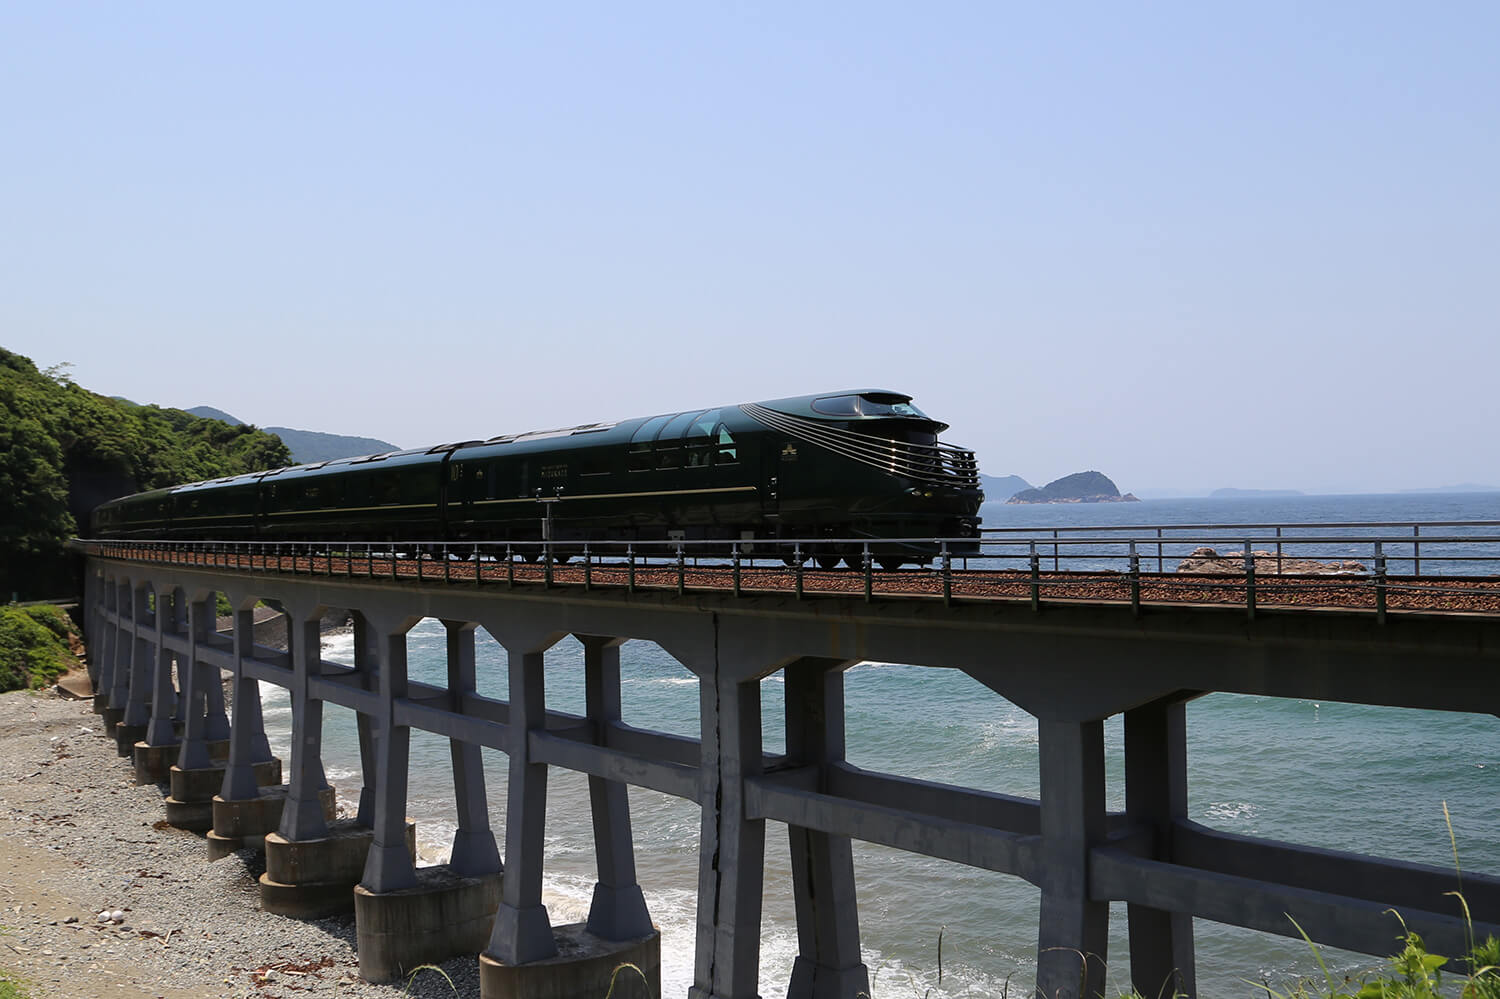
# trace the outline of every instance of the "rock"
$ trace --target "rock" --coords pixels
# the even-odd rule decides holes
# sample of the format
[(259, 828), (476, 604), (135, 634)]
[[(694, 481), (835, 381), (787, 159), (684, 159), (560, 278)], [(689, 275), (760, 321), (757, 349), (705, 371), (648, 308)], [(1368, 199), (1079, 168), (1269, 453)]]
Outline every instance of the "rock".
[[(1362, 575), (1368, 571), (1364, 564), (1356, 560), (1321, 561), (1284, 555), (1279, 559), (1274, 551), (1251, 550), (1256, 575)], [(1217, 575), (1243, 575), (1245, 571), (1245, 554), (1243, 550), (1219, 554), (1213, 547), (1199, 547), (1180, 562), (1176, 571), (1182, 573)]]

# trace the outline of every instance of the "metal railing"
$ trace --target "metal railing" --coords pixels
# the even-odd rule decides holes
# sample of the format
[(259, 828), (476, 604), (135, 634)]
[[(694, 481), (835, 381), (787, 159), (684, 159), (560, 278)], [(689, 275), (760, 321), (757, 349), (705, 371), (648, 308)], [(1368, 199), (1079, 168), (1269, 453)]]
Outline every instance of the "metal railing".
[[(813, 592), (876, 597), (1023, 599), (1039, 610), (1045, 601), (1127, 602), (1138, 612), (1143, 604), (1180, 603), (1242, 604), (1250, 615), (1265, 606), (1330, 606), (1374, 610), (1382, 619), (1389, 609), (1500, 613), (1500, 522), (1460, 522), (1146, 526), (987, 530), (981, 539), (965, 538), (604, 541), (417, 542), (275, 541), (78, 541), (95, 554), (232, 570), (446, 583), (476, 587), (529, 585), (639, 589), (790, 591), (800, 599)], [(878, 567), (898, 560), (908, 567), (890, 570)]]

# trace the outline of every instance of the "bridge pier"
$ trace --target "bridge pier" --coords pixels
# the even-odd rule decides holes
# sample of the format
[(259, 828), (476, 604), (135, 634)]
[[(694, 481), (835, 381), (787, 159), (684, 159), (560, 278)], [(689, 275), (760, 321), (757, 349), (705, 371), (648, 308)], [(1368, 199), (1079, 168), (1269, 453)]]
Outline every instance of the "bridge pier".
[[(869, 973), (861, 957), (852, 848), (849, 838), (794, 825), (788, 825), (799, 947), (788, 989), (788, 999), (844, 999), (870, 993)], [(843, 672), (853, 662), (810, 658), (798, 660), (784, 667), (786, 744), (788, 763), (809, 768), (820, 792), (828, 793), (829, 768), (845, 759), (844, 696)]]
[[(278, 828), (286, 797), (286, 787), (281, 782), (279, 763), (272, 753), (265, 733), (259, 682), (246, 673), (245, 662), (254, 658), (254, 599), (242, 599), (243, 606), (232, 599), (232, 723), (229, 729), (228, 754), (219, 791), (213, 799), (212, 828), (207, 834), (210, 859), (218, 859), (242, 847), (263, 851), (265, 835)], [(336, 805), (331, 787), (323, 796), (324, 816), (331, 821)], [(272, 763), (276, 763), (276, 780), (264, 782), (259, 777)]]
[[(1184, 695), (1176, 695), (1125, 711), (1126, 817), (1131, 825), (1149, 832), (1151, 839), (1148, 856), (1154, 860), (1171, 861), (1173, 822), (1187, 819), (1186, 715)], [(1196, 995), (1192, 916), (1133, 903), (1127, 906), (1132, 985), (1144, 996)]]
[(173, 716), (178, 707), (177, 689), (173, 681), (173, 656), (166, 643), (167, 634), (180, 634), (184, 629), (184, 604), (181, 588), (175, 588), (160, 595), (157, 602), (155, 649), (155, 661), (152, 673), (151, 715), (142, 739), (134, 743), (132, 753), (136, 784), (142, 785), (166, 780), (179, 743)]
[(556, 641), (554, 637), (528, 642), (493, 626), (488, 629), (502, 641), (508, 655), (509, 711), (507, 726), (509, 769), (506, 833), (506, 868), (494, 925), (485, 953), (494, 963), (515, 966), (552, 958), (558, 954), (550, 919), (541, 901), (548, 765), (531, 760), (530, 735), (545, 730), (544, 650)]
[[(484, 812), (485, 798), (479, 746), (452, 742), (459, 824), (449, 864), (416, 870), (412, 850), (405, 836), (410, 727), (396, 723), (395, 702), (408, 696), (406, 633), (420, 618), (407, 616), (395, 621), (374, 620), (379, 646), (375, 732), (374, 841), (368, 854), (363, 877), (354, 894), (360, 976), (370, 982), (398, 981), (413, 967), (479, 951), (490, 937), (502, 883), (500, 858)], [(455, 706), (475, 688), (473, 624), (446, 620), (450, 706)]]
[[(116, 680), (116, 690), (120, 691), (120, 680), (124, 679), (123, 700), (114, 733), (119, 756), (132, 757), (134, 744), (144, 737), (150, 716), (149, 697), (156, 656), (150, 634), (157, 627), (157, 616), (151, 605), (155, 602), (154, 588), (147, 582), (133, 586), (132, 600), (133, 608), (129, 647), (129, 667), (125, 676)], [(111, 707), (117, 706), (112, 696)]]
[(749, 662), (719, 661), (726, 650), (717, 650), (713, 659), (687, 662), (700, 679), (701, 756), (700, 771), (702, 812), (695, 973), (689, 999), (758, 999), (759, 957), (764, 864), (764, 821), (747, 817), (744, 781), (761, 773), (762, 731), (759, 679), (775, 667), (756, 670)]
[(94, 597), (99, 606), (92, 623), (94, 628), (88, 633), (90, 673), (94, 691), (93, 711), (102, 718), (108, 706), (113, 680), (114, 650), (118, 635), (117, 614), (118, 589), (112, 577), (101, 568), (90, 576), (95, 576)]
[[(322, 673), (320, 622), (324, 607), (313, 598), (283, 601), (292, 669), (289, 684), (293, 720), (288, 782), (277, 831), (265, 835), (266, 871), (260, 878), (262, 908), (298, 918), (315, 918), (349, 910), (353, 904), (352, 888), (361, 878), (373, 831), (352, 821), (330, 823), (327, 816), (328, 785), (321, 760), (322, 700), (314, 695), (312, 681)], [(242, 649), (239, 623), (250, 624), (247, 634), (253, 635), (253, 618), (237, 618), (236, 649)]]
[(1105, 987), (1109, 913), (1108, 902), (1089, 898), (1089, 851), (1104, 842), (1106, 812), (1103, 726), (1100, 720), (1079, 721), (1039, 718), (1041, 859), (1039, 883), (1041, 895), (1036, 992), (1047, 999), (1102, 995)]

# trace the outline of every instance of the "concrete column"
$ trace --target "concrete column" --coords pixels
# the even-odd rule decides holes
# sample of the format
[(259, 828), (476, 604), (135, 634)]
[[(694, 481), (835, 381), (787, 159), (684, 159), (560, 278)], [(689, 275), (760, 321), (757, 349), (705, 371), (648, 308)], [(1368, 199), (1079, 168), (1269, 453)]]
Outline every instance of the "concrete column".
[(486, 955), (507, 965), (519, 965), (556, 956), (557, 948), (548, 914), (541, 901), (545, 823), (547, 766), (529, 761), (529, 734), (545, 727), (543, 650), (507, 647), (509, 666), (509, 777), (506, 831), (505, 870), (502, 893)]
[[(861, 957), (852, 850), (849, 838), (793, 826), (788, 827), (799, 944), (788, 991), (789, 999), (842, 999), (870, 993), (869, 975)], [(826, 767), (845, 758), (843, 662), (805, 658), (785, 666), (786, 736), (789, 761), (819, 768), (819, 787), (825, 791)]]
[[(1170, 861), (1173, 822), (1187, 817), (1187, 790), (1185, 702), (1166, 698), (1125, 712), (1126, 812), (1132, 826), (1149, 828), (1153, 835), (1152, 858)], [(1188, 914), (1167, 912), (1132, 903), (1127, 907), (1132, 985), (1144, 996), (1196, 995), (1192, 917)]]
[[(371, 717), (363, 713), (356, 713), (357, 734), (361, 761), (362, 784), (359, 795), (356, 822), (367, 828), (373, 828), (375, 820), (375, 793), (377, 762), (374, 729)], [(355, 667), (366, 691), (378, 689), (379, 679), (376, 666), (378, 660), (373, 632), (362, 612), (352, 610)]]
[(97, 676), (93, 679), (95, 694), (95, 711), (100, 712), (108, 706), (114, 678), (114, 660), (118, 634), (117, 625), (109, 619), (117, 607), (118, 588), (112, 576), (106, 575), (100, 584), (97, 596), (100, 602), (100, 613), (96, 630), (89, 646), (89, 659), (97, 663)]
[(310, 695), (310, 679), (321, 672), (320, 620), (323, 608), (320, 604), (287, 602), (285, 608), (289, 625), (291, 654), (294, 674), (290, 690), (293, 716), (289, 787), (278, 832), (288, 842), (325, 838), (329, 834), (319, 793), (328, 786), (321, 759), (322, 701)]
[(134, 627), (138, 605), (135, 588), (128, 580), (124, 580), (116, 587), (116, 604), (119, 616), (114, 645), (114, 663), (109, 703), (109, 707), (123, 714), (129, 700), (130, 671), (135, 638)]
[(214, 616), (213, 609), (199, 592), (189, 598), (187, 609), (188, 653), (178, 664), (183, 686), (182, 694), (184, 726), (177, 766), (180, 770), (203, 770), (213, 766), (208, 746), (207, 731), (208, 687), (219, 687), (218, 670), (200, 661), (198, 650), (206, 641)]
[[(481, 747), (454, 738), (450, 742), (458, 825), (453, 842), (448, 866), (456, 873), (467, 876), (495, 873), (502, 870), (501, 857), (490, 825)], [(444, 620), (447, 637), (448, 688), (453, 711), (461, 712), (463, 696), (476, 691), (475, 642), (474, 623)]]
[(264, 728), (262, 702), (258, 681), (245, 675), (244, 662), (254, 657), (254, 611), (252, 599), (247, 606), (233, 611), (234, 676), (233, 719), (229, 737), (229, 755), (220, 797), (230, 801), (254, 799), (259, 794), (254, 765), (274, 759)]
[[(655, 931), (636, 875), (627, 785), (593, 776), (588, 778), (598, 875), (587, 923), (587, 931), (602, 938), (619, 941), (637, 939)], [(585, 652), (586, 712), (597, 742), (604, 744), (607, 728), (621, 721), (620, 666), (620, 639), (580, 636)]]
[(1105, 822), (1105, 780), (1102, 721), (1077, 722), (1039, 719), (1041, 866), (1041, 902), (1036, 990), (1047, 999), (1072, 999), (1103, 994), (1107, 953), (1108, 903), (1088, 899), (1088, 851), (1103, 841)]
[(377, 628), (380, 655), (378, 666), (379, 712), (373, 720), (378, 735), (375, 741), (376, 768), (373, 839), (367, 855), (361, 885), (371, 893), (387, 893), (415, 887), (417, 883), (414, 859), (407, 846), (405, 814), (407, 799), (410, 728), (394, 723), (394, 701), (408, 696), (406, 633), (415, 619), (393, 628), (388, 625)]
[(154, 671), (151, 715), (143, 741), (149, 746), (169, 746), (177, 743), (178, 739), (173, 727), (173, 715), (177, 700), (177, 691), (173, 681), (173, 654), (167, 649), (164, 639), (167, 634), (180, 635), (184, 629), (185, 596), (180, 588), (158, 596), (156, 622), (156, 644), (157, 654)]
[(144, 727), (149, 721), (148, 700), (150, 696), (151, 671), (157, 655), (154, 647), (155, 623), (150, 604), (153, 594), (151, 586), (142, 584), (134, 588), (128, 687), (121, 724), (130, 727)]
[(715, 669), (700, 675), (702, 813), (694, 986), (689, 990), (689, 999), (757, 999), (759, 946), (764, 862), (764, 821), (746, 819), (743, 778), (760, 773), (762, 748), (759, 679), (742, 679)]
[(100, 588), (101, 580), (99, 570), (89, 561), (86, 565), (84, 581), (83, 607), (84, 611), (82, 624), (88, 656), (85, 661), (85, 668), (92, 687), (96, 692), (99, 688), (98, 683), (99, 664), (95, 655), (95, 643), (101, 639), (102, 633), (100, 626)]
[[(205, 737), (210, 742), (220, 742), (229, 739), (231, 727), (225, 704), (223, 677), (219, 669), (210, 665), (204, 665), (207, 673), (205, 688)], [(217, 628), (217, 593), (211, 590), (205, 597), (205, 618), (204, 637), (214, 634)]]

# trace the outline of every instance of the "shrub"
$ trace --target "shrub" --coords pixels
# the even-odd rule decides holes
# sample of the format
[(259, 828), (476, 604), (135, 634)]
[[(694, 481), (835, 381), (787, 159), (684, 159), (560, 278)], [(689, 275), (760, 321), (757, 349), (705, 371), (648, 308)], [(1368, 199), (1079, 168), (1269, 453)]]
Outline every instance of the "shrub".
[(49, 685), (72, 665), (73, 660), (68, 644), (68, 637), (74, 629), (63, 610), (53, 606), (15, 607), (0, 607), (0, 691), (23, 689), (39, 689)]

